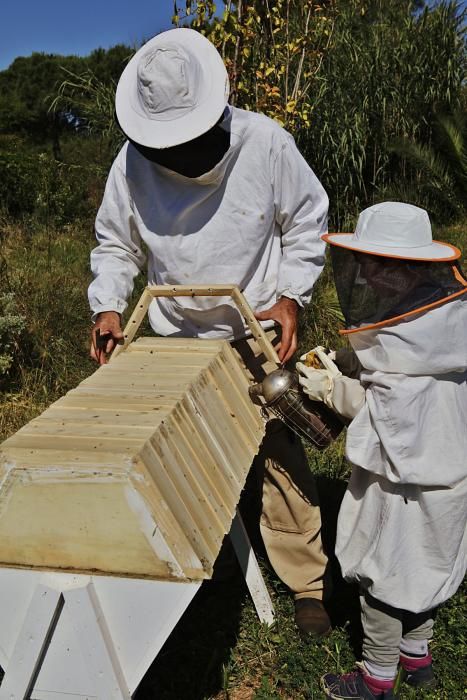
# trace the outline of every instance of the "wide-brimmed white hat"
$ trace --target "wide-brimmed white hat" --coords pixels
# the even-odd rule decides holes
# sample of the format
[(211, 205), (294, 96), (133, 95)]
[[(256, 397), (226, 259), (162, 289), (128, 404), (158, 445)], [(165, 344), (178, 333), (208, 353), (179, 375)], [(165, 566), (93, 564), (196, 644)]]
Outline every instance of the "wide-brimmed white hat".
[(384, 202), (372, 206), (362, 211), (359, 217), (356, 228), (354, 233), (330, 234), (323, 235), (323, 239), (332, 245), (381, 256), (417, 260), (447, 261), (458, 259), (462, 253), (453, 245), (433, 240), (431, 226), (428, 214), (425, 210), (410, 204), (398, 202)]
[(130, 139), (144, 146), (154, 148), (167, 148), (187, 142), (206, 132), (219, 120), (227, 103), (229, 92), (229, 82), (227, 72), (221, 57), (212, 43), (198, 32), (187, 28), (177, 28), (159, 34), (144, 45), (132, 58), (121, 75), (116, 92), (116, 112), (121, 128)]

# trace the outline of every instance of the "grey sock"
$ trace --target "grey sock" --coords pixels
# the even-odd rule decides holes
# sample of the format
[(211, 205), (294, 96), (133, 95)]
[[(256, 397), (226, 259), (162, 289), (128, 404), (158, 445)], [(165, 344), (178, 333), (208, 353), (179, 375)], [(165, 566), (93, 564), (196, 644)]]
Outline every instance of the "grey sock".
[(400, 651), (405, 655), (409, 656), (422, 657), (428, 655), (428, 640), (426, 639), (418, 640), (420, 639), (412, 639), (403, 637), (400, 644)]

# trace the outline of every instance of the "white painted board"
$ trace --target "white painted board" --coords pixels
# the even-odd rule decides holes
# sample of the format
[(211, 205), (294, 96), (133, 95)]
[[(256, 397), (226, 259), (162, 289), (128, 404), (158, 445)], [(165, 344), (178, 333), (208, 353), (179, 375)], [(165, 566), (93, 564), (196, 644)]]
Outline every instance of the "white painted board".
[[(44, 584), (64, 591), (92, 586), (117, 658), (122, 675), (130, 693), (134, 693), (149, 667), (199, 588), (202, 582), (188, 583), (163, 582), (129, 578), (76, 576), (61, 573), (45, 574), (29, 570), (0, 569), (0, 642), (1, 664), (8, 675), (8, 663), (13, 651), (15, 641), (28, 623), (26, 612), (38, 584)], [(65, 595), (65, 604), (58, 620), (31, 694), (31, 700), (56, 700), (60, 698), (96, 698), (96, 691), (91, 672), (86, 662), (76, 623), (76, 613), (71, 605), (67, 605)]]

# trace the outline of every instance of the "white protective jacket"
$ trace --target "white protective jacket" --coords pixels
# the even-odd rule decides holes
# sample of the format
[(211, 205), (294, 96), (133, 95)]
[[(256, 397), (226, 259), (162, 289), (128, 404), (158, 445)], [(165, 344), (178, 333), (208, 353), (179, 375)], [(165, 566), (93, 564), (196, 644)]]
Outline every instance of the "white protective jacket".
[(366, 401), (347, 430), (346, 455), (354, 466), (348, 488), (339, 513), (336, 551), (345, 579), (357, 581), (375, 598), (389, 605), (417, 613), (437, 606), (454, 594), (461, 582), (467, 566), (467, 300), (464, 296), (402, 322), (382, 328), (363, 330), (348, 337), (364, 369), (359, 379), (366, 387)]
[[(274, 121), (261, 115), (232, 108), (227, 110), (222, 126), (231, 131), (231, 144), (222, 161), (209, 172), (197, 178), (188, 178), (149, 161), (128, 143), (122, 148), (110, 171), (103, 200), (96, 219), (96, 233), (99, 245), (92, 253), (91, 264), (94, 279), (89, 289), (89, 301), (94, 314), (108, 310), (123, 311), (133, 286), (133, 279), (147, 263), (149, 284), (237, 284), (254, 310), (265, 310), (282, 295), (295, 299), (302, 306), (309, 301), (312, 288), (323, 267), (325, 245), (320, 236), (326, 231), (328, 198), (320, 183), (297, 149), (292, 137)], [(246, 334), (244, 323), (230, 298), (196, 297), (160, 298), (152, 302), (149, 312), (151, 326), (160, 335), (239, 338)]]

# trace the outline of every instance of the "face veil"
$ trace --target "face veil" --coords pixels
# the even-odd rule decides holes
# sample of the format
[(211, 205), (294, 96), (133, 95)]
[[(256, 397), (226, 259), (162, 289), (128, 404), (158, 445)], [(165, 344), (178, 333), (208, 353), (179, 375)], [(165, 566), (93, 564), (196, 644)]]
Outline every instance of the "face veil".
[(467, 283), (457, 262), (400, 259), (364, 253), (331, 244), (330, 250), (336, 288), (346, 327), (344, 334), (377, 325), (385, 325), (395, 320), (442, 303), (467, 291)]

